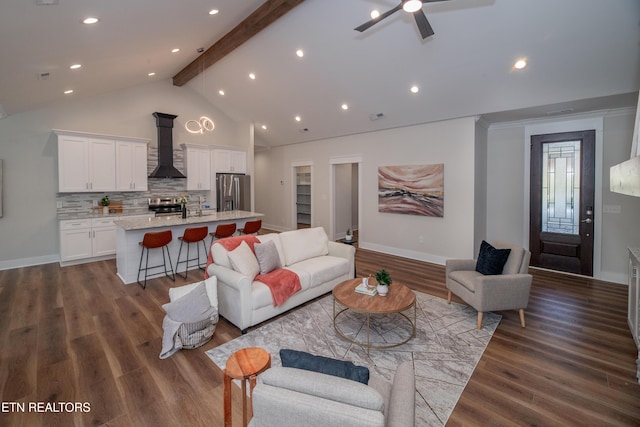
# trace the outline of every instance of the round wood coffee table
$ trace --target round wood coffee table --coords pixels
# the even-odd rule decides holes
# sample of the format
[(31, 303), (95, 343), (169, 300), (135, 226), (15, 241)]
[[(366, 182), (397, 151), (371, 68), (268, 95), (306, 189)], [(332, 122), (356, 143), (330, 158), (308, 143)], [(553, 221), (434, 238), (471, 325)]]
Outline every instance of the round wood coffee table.
[[(394, 281), (389, 287), (389, 293), (385, 296), (376, 295), (372, 296), (355, 292), (355, 288), (363, 281), (360, 277), (342, 282), (335, 287), (332, 292), (334, 298), (333, 307), (333, 318), (334, 328), (341, 337), (352, 343), (365, 347), (368, 354), (370, 349), (382, 349), (396, 347), (406, 343), (416, 336), (416, 298), (414, 292), (406, 286)], [(409, 322), (411, 329), (411, 335), (406, 339), (400, 342), (384, 345), (371, 345), (370, 338), (371, 315), (388, 314), (397, 313)], [(366, 342), (359, 341), (349, 338), (339, 327), (336, 321), (338, 317), (349, 310), (366, 314), (367, 338)], [(402, 313), (408, 310), (413, 306), (413, 319)], [(344, 307), (339, 309), (336, 304), (337, 303)]]

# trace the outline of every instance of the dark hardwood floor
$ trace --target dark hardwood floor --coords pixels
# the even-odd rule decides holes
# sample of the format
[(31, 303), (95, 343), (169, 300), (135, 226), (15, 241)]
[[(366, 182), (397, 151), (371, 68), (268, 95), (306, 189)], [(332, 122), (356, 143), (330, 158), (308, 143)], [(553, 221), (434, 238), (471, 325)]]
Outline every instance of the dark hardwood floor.
[[(188, 280), (150, 279), (146, 291), (135, 285), (124, 286), (116, 276), (114, 260), (61, 268), (56, 264), (0, 271), (0, 426), (222, 426), (222, 374), (203, 352), (240, 335), (240, 331), (221, 318), (213, 340), (199, 349), (180, 352), (166, 360), (160, 360), (163, 308), (170, 287), (199, 280), (200, 273), (193, 271)], [(545, 426), (640, 425), (640, 387), (636, 380), (636, 350), (626, 323), (627, 298), (625, 286), (542, 271), (533, 271), (534, 282), (527, 314), (527, 329), (520, 328), (517, 312), (502, 312), (502, 320), (447, 425), (516, 425)], [(358, 276), (366, 276), (384, 266), (394, 278), (416, 290), (445, 298), (444, 267), (358, 249), (356, 257)], [(89, 402), (90, 412), (70, 412), (61, 402)], [(235, 403), (234, 426), (242, 421)], [(46, 407), (46, 402), (55, 402), (59, 405)], [(39, 407), (28, 407), (42, 401)]]

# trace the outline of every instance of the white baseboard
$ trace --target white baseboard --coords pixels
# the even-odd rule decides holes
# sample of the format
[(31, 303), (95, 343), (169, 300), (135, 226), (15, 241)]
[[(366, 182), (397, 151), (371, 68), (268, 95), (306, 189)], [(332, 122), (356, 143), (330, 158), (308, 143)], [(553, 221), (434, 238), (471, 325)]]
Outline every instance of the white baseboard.
[(627, 285), (628, 285), (628, 278), (627, 274), (623, 274), (615, 272), (613, 272), (601, 271), (599, 280)]
[(60, 258), (59, 254), (49, 255), (36, 257), (16, 259), (14, 260), (0, 261), (0, 270), (5, 270), (32, 266), (53, 263), (59, 262)]
[(445, 265), (446, 260), (447, 258), (437, 255), (421, 252), (387, 246), (374, 243), (359, 241), (359, 247), (365, 249), (387, 254), (430, 263), (441, 265)]

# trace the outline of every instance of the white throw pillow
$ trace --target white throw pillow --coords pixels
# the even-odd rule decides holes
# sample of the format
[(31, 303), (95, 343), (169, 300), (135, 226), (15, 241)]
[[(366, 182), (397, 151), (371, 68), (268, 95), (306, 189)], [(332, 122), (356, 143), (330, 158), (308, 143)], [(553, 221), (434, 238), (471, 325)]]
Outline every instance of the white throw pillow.
[(211, 306), (216, 308), (218, 307), (217, 288), (217, 276), (212, 276), (203, 281), (181, 286), (172, 288), (169, 289), (169, 297), (171, 302), (175, 301), (190, 292), (201, 283), (204, 283), (207, 295)]
[(211, 305), (206, 292), (205, 284), (201, 282), (185, 295), (178, 299), (162, 306), (170, 318), (178, 322), (196, 322), (207, 319), (212, 315), (215, 310)]
[(228, 255), (228, 252), (221, 243), (214, 243), (211, 248), (211, 251), (214, 263), (218, 265), (223, 266), (227, 268), (232, 268)]
[(268, 241), (264, 243), (254, 244), (255, 251), (260, 270), (260, 274), (266, 274), (276, 269), (281, 267), (280, 259), (275, 243), (272, 241)]
[(237, 248), (227, 253), (230, 260), (232, 268), (236, 271), (247, 277), (252, 281), (260, 271), (260, 268), (256, 258), (247, 243), (244, 240)]

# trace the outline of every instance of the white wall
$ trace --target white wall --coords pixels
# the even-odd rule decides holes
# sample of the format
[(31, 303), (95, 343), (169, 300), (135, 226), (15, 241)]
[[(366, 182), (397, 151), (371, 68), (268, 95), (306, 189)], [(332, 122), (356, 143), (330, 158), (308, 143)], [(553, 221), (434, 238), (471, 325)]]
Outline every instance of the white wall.
[[(255, 167), (256, 183), (256, 210), (265, 214), (264, 223), (266, 228), (285, 229), (291, 222), (291, 192), (290, 171), (292, 162), (312, 161), (314, 165), (313, 200), (314, 224), (330, 231), (329, 190), (330, 159), (334, 158), (355, 156), (363, 159), (360, 164), (362, 179), (360, 190), (361, 206), (359, 229), (359, 242), (361, 247), (439, 263), (450, 257), (471, 257), (474, 251), (474, 144), (475, 118), (465, 118), (348, 136), (276, 148), (256, 153)], [(394, 165), (435, 164), (444, 163), (445, 183), (444, 218), (382, 213), (378, 213), (378, 192), (377, 175), (379, 166)]]
[[(640, 246), (640, 228), (638, 222), (640, 211), (640, 199), (609, 192), (609, 167), (629, 158), (635, 113), (632, 109), (610, 113), (604, 116), (603, 127), (603, 151), (601, 159), (602, 179), (600, 183), (595, 183), (601, 187), (602, 199), (600, 206), (595, 206), (595, 214), (601, 216), (601, 243), (599, 248), (600, 256), (599, 274), (601, 279), (621, 283), (627, 283), (627, 246)], [(487, 238), (523, 244), (529, 224), (525, 223), (528, 194), (525, 194), (525, 181), (527, 172), (525, 131), (526, 123), (514, 123), (489, 128), (488, 135), (487, 212)], [(621, 214), (602, 213), (604, 205), (621, 206)], [(536, 121), (536, 125), (545, 124)]]
[[(3, 216), (0, 221), (0, 269), (59, 260), (58, 233), (55, 198), (57, 190), (57, 150), (56, 139), (50, 130), (62, 129), (121, 136), (129, 136), (147, 138), (156, 146), (157, 132), (154, 118), (151, 114), (156, 111), (178, 115), (174, 129), (174, 150), (182, 143), (210, 145), (235, 145), (238, 138), (237, 124), (190, 89), (175, 87), (167, 80), (83, 100), (72, 101), (47, 108), (10, 116), (0, 121), (0, 156), (4, 161)], [(198, 119), (202, 114), (213, 118), (216, 126), (215, 131), (199, 135), (190, 134), (183, 127), (187, 119)]]
[(475, 165), (474, 182), (475, 186), (474, 209), (474, 249), (473, 254), (478, 253), (482, 240), (486, 239), (487, 233), (487, 168), (488, 156), (487, 147), (488, 129), (480, 122), (476, 123), (475, 144)]
[(510, 242), (524, 245), (523, 236), (528, 227), (524, 222), (524, 177), (523, 173), (524, 155), (524, 126), (493, 129), (488, 131), (487, 166), (487, 235), (489, 239)]

